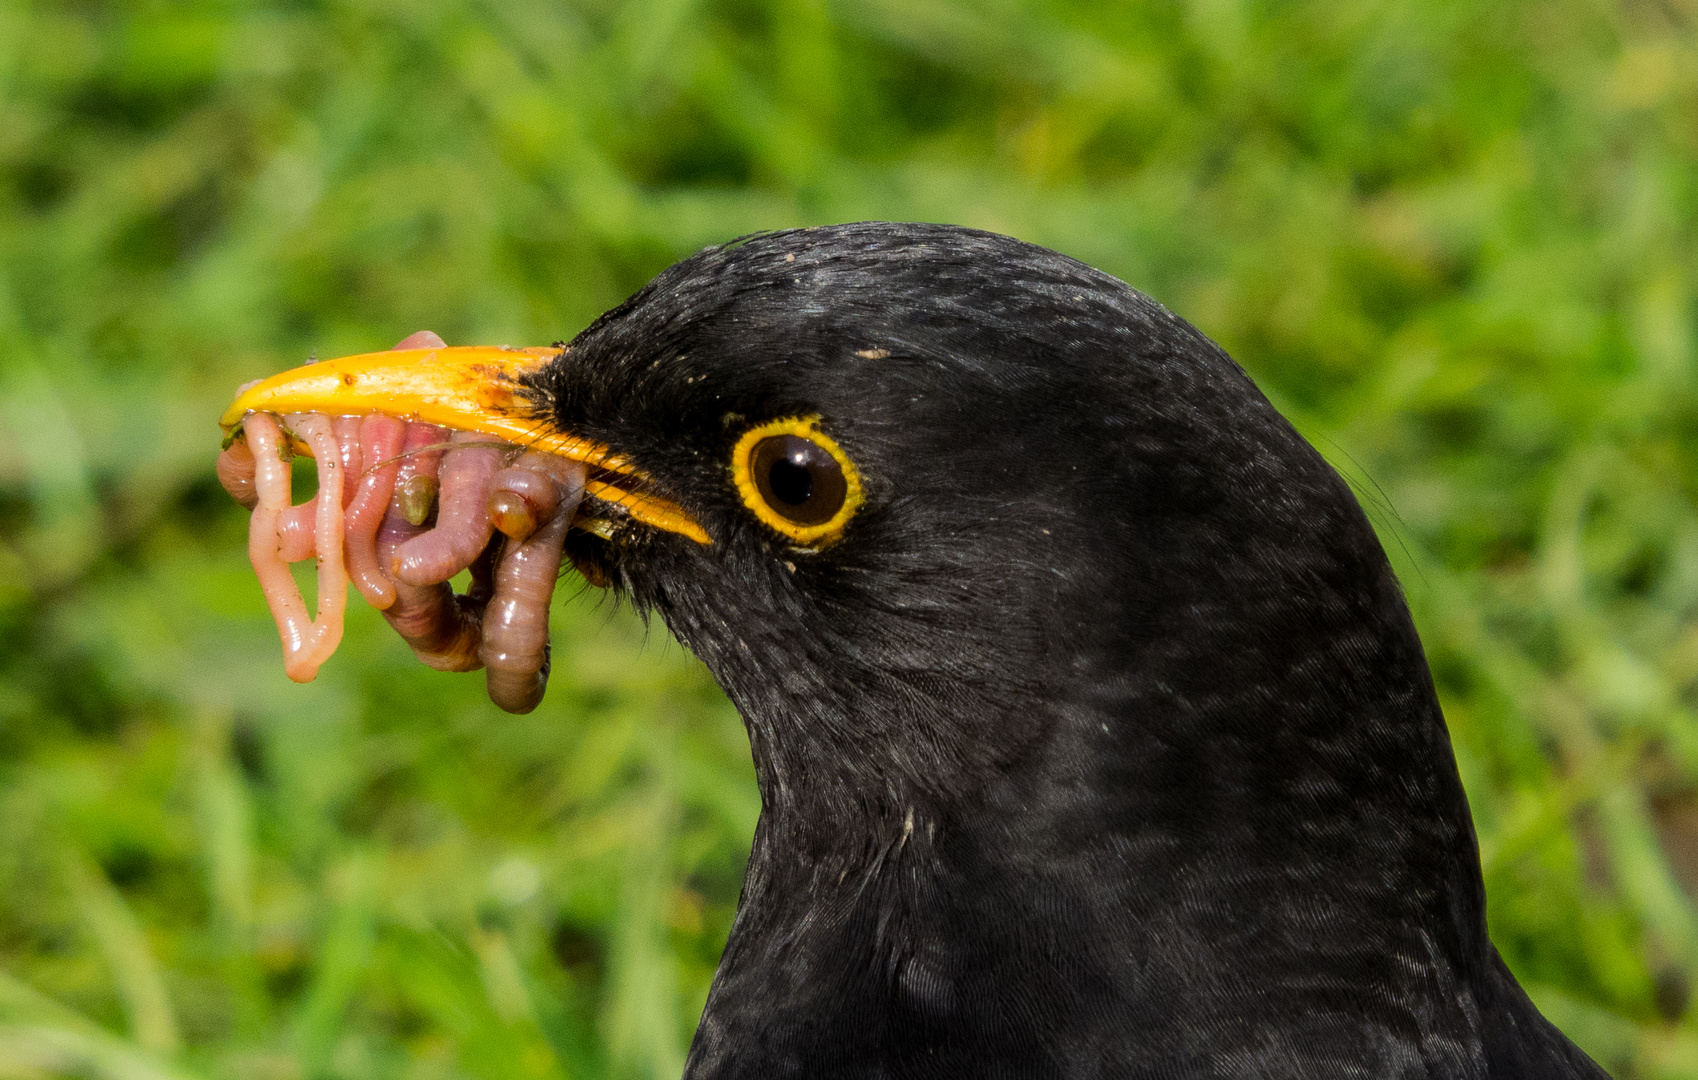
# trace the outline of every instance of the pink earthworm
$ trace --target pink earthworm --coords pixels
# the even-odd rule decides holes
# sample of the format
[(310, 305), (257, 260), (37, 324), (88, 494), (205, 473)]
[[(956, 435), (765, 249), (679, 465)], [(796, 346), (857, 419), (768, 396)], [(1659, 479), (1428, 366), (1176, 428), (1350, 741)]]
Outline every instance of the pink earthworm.
[(508, 712), (523, 713), (533, 710), (543, 697), (549, 672), (548, 613), (559, 573), (565, 535), (583, 495), (585, 471), (583, 464), (545, 454), (527, 453), (515, 466), (500, 472), (492, 503), (506, 493), (522, 499), (528, 507), (547, 505), (540, 526), (533, 526), (524, 540), (507, 539), (495, 569), (493, 595), (482, 618), (480, 655), (486, 667), (487, 692), (493, 702)]
[(474, 432), (455, 432), (442, 459), (437, 527), (400, 545), (390, 572), (397, 581), (418, 587), (445, 581), (470, 564), (486, 546), (493, 530), (488, 509), (494, 476), (500, 469), (505, 451), (489, 444), (488, 437)]
[(250, 519), (249, 556), (283, 641), (285, 675), (297, 682), (312, 681), (323, 661), (333, 653), (342, 637), (347, 581), (341, 546), (343, 469), (338, 446), (327, 418), (319, 414), (290, 414), (283, 423), (311, 446), (319, 463), (319, 491), (328, 510), (317, 516), (316, 549), (331, 554), (318, 557), (317, 618), (310, 618), (283, 556), (279, 531), (281, 514), (291, 506), (289, 450), (275, 417), (258, 413), (247, 416), (244, 427), (255, 465), (256, 506)]
[(396, 602), (395, 586), (383, 571), (378, 554), (378, 537), (401, 465), (397, 457), (403, 447), (408, 425), (403, 420), (374, 412), (362, 418), (358, 430), (360, 461), (359, 481), (347, 506), (344, 541), (350, 577), (365, 600), (375, 608), (384, 611)]

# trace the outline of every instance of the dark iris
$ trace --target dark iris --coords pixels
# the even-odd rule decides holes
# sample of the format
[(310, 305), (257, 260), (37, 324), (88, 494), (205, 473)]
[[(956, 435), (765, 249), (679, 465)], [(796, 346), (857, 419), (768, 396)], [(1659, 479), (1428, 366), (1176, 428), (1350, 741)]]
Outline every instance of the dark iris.
[(800, 525), (815, 525), (827, 522), (842, 508), (847, 496), (847, 484), (840, 464), (826, 449), (801, 436), (781, 435), (761, 440), (753, 449), (750, 461), (750, 472), (761, 495), (770, 508), (788, 520)]

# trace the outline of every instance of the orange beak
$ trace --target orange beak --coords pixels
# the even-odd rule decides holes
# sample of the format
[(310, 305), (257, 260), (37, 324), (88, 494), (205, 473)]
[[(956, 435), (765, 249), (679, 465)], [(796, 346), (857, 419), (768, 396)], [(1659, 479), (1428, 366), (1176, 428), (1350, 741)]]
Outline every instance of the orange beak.
[(376, 413), (487, 435), (527, 449), (556, 454), (588, 465), (585, 496), (622, 508), (632, 518), (649, 526), (682, 535), (704, 545), (712, 543), (706, 531), (675, 503), (642, 490), (652, 480), (605, 445), (554, 430), (535, 419), (518, 377), (539, 370), (560, 353), (552, 348), (446, 347), (369, 353), (304, 365), (262, 380), (241, 393), (219, 421), (227, 433), (234, 433), (247, 413), (255, 411), (278, 413), (319, 412), (342, 416)]

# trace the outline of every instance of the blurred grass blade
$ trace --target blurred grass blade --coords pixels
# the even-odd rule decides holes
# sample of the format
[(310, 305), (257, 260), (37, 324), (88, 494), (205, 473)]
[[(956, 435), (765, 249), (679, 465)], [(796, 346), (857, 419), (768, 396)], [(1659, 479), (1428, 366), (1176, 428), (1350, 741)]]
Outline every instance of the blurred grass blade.
[(503, 930), (474, 927), (471, 934), (471, 945), (476, 956), (490, 1007), (508, 1029), (507, 1038), (513, 1044), (512, 1053), (525, 1075), (540, 1078), (564, 1075), (556, 1050), (539, 1026), (537, 1012), (527, 980), (513, 951), (509, 936)]
[(139, 1048), (111, 1034), (89, 1020), (44, 996), (4, 972), (0, 972), (0, 1076), (9, 1075), (9, 1070), (28, 1076), (32, 1070), (51, 1076), (90, 1076), (110, 1080), (196, 1080), (195, 1074), (161, 1062)]
[(676, 740), (665, 715), (659, 717), (645, 756), (649, 783), (636, 793), (624, 817), (627, 828), (620, 903), (611, 958), (611, 1002), (609, 1008), (609, 1039), (615, 1060), (624, 1074), (655, 1080), (679, 1075), (684, 1063), (677, 1009), (677, 979), (668, 947), (666, 917), (671, 894), (669, 866), (675, 816)]
[(101, 540), (101, 529), (89, 527), (96, 515), (96, 504), (81, 425), (67, 403), (62, 379), (51, 376), (45, 364), (23, 354), (14, 345), (0, 369), (0, 444), (19, 448), (18, 466), (25, 475), (36, 523), (22, 548), (30, 561), (35, 587), (62, 582), (83, 568), (94, 555)]
[(1682, 892), (1669, 867), (1641, 793), (1633, 786), (1617, 783), (1598, 802), (1599, 819), (1605, 833), (1617, 883), (1649, 927), (1655, 931), (1665, 948), (1677, 957), (1686, 970), (1698, 970), (1698, 923), (1689, 898)]
[(342, 1016), (366, 975), (375, 934), (373, 905), (376, 871), (369, 856), (356, 854), (345, 857), (330, 875), (332, 907), (328, 914), (328, 927), (314, 961), (312, 981), (302, 1001), (295, 1023), (294, 1041), (303, 1075), (311, 1080), (325, 1073), (341, 1027)]
[(470, 942), (478, 959), (490, 1006), (503, 1021), (510, 1024), (534, 1023), (535, 1015), (523, 977), (506, 934), (498, 930), (474, 928)]
[(66, 877), (82, 923), (98, 944), (110, 970), (129, 1023), (132, 1038), (144, 1049), (164, 1057), (175, 1053), (180, 1043), (176, 1021), (167, 992), (164, 976), (143, 930), (125, 900), (98, 867), (77, 852), (67, 852), (64, 861)]
[(247, 790), (230, 757), (231, 720), (226, 712), (201, 711), (193, 728), (196, 813), (207, 867), (208, 889), (215, 914), (238, 944), (245, 944), (253, 925), (251, 814)]

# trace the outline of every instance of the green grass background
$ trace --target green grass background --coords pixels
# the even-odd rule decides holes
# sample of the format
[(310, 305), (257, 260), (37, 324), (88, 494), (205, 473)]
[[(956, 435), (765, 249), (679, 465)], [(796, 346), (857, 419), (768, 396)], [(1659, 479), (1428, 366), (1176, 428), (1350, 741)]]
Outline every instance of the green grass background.
[(539, 344), (572, 334), (675, 258), (750, 230), (867, 218), (943, 220), (1003, 231), (1074, 254), (1152, 293), (1230, 348), (1284, 411), (1360, 486), (1410, 594), (1432, 661), (1481, 837), (1494, 938), (1543, 1009), (1621, 1077), (1698, 1077), (1698, 1024), (1687, 1002), (1698, 959), (1698, 514), (1698, 0), (988, 0), (345, 0), (197, 3), (0, 0), (0, 1078), (675, 1077), (728, 926), (758, 805), (741, 725), (698, 664), (592, 591), (557, 602), (555, 681), (541, 710), (519, 719), (489, 707), (479, 679), (428, 672), (357, 602), (344, 646), (312, 686), (291, 686), (243, 552), (244, 520), (211, 478), (217, 417), (237, 383), (304, 360), (381, 348), (422, 327), (458, 343)]

